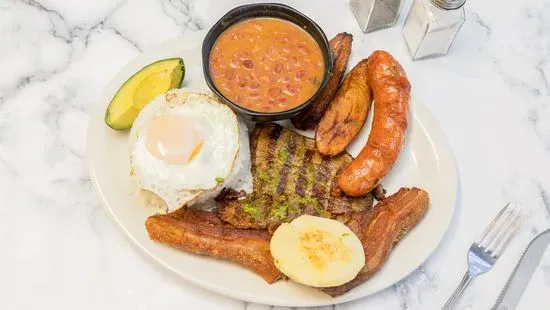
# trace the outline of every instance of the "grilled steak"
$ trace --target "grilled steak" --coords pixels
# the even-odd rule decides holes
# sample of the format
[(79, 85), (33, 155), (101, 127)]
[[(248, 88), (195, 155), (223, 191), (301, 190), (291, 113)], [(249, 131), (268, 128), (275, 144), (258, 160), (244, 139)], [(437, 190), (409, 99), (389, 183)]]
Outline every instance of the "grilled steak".
[(335, 184), (335, 178), (340, 169), (348, 165), (354, 159), (346, 153), (333, 157), (323, 157), (316, 149), (314, 140), (310, 139), (274, 123), (257, 125), (251, 137), (251, 155), (254, 193), (242, 197), (232, 194), (228, 194), (221, 198), (220, 206), (217, 211), (221, 219), (239, 228), (253, 228), (258, 229), (267, 228), (272, 232), (280, 223), (289, 221), (303, 214), (332, 218), (345, 222), (350, 217), (352, 212), (359, 212), (372, 207), (373, 197), (369, 195), (363, 198), (336, 197), (331, 194), (331, 190)]

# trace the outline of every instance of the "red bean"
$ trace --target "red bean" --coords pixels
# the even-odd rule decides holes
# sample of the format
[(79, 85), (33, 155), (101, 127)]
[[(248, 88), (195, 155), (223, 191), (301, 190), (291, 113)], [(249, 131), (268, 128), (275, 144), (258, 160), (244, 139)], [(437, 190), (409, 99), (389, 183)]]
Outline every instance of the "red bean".
[(304, 77), (306, 73), (305, 70), (301, 70), (297, 72), (295, 76), (296, 79), (300, 80)]
[(249, 86), (250, 89), (257, 89), (261, 86), (260, 84), (256, 82), (252, 82)]
[(254, 99), (259, 97), (259, 93), (255, 92), (253, 92), (249, 94), (250, 99), (251, 98), (255, 98)]
[(281, 74), (283, 70), (283, 65), (281, 63), (277, 63), (274, 68), (273, 72), (277, 74)]
[(247, 59), (242, 62), (243, 66), (244, 67), (248, 69), (253, 69), (254, 67), (254, 62), (251, 60)]
[(268, 90), (268, 94), (272, 97), (274, 97), (278, 96), (281, 92), (280, 88), (276, 87), (273, 87)]

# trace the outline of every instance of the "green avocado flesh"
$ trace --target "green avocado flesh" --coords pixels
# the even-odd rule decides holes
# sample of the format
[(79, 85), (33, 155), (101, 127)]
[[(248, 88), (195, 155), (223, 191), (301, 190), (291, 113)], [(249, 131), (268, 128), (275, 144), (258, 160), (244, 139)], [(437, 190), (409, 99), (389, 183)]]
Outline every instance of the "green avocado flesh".
[(125, 130), (131, 128), (133, 123), (141, 109), (157, 96), (180, 86), (185, 76), (185, 66), (182, 58), (172, 58), (157, 61), (146, 66), (129, 78), (120, 88), (114, 96), (107, 109), (105, 117), (105, 121), (107, 125), (116, 130)]

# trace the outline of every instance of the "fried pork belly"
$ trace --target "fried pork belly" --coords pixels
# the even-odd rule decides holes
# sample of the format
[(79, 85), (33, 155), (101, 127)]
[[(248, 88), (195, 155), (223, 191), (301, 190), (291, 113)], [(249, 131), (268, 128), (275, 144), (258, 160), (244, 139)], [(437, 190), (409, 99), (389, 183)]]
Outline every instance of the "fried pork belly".
[(270, 242), (271, 236), (266, 230), (247, 230), (235, 228), (222, 222), (216, 215), (210, 212), (196, 209), (188, 209), (186, 210), (179, 210), (169, 214), (152, 216), (147, 219), (145, 225), (151, 239), (160, 243), (184, 250), (191, 253), (219, 258), (236, 263), (253, 271), (269, 283), (273, 283), (284, 277), (275, 266), (270, 251)]

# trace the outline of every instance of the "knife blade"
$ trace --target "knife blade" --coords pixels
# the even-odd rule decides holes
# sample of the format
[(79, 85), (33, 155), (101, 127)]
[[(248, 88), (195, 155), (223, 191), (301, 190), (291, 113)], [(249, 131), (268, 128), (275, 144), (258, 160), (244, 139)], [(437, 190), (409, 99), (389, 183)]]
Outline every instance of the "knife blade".
[(521, 298), (534, 272), (537, 268), (550, 242), (550, 228), (535, 237), (530, 243), (520, 259), (513, 272), (500, 294), (492, 310), (511, 310), (515, 309)]

